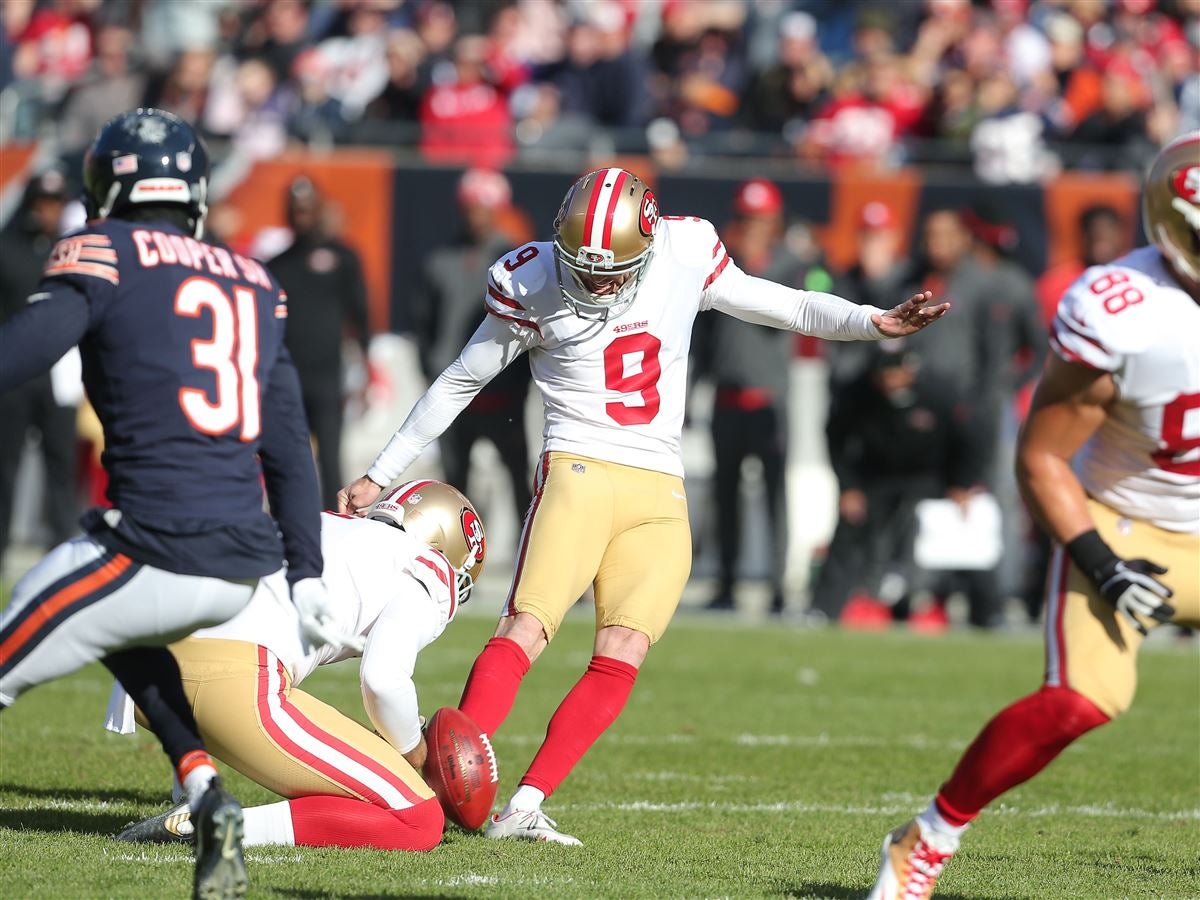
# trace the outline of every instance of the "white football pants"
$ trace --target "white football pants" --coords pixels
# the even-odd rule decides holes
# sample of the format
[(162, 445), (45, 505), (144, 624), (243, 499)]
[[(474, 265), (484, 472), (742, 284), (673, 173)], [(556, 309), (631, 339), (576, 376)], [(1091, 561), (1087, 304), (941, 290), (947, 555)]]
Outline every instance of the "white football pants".
[(116, 651), (132, 647), (165, 645), (187, 636), (197, 629), (219, 624), (235, 616), (249, 601), (257, 580), (241, 581), (173, 573), (134, 561), (126, 555), (109, 550), (86, 535), (57, 546), (16, 584), (11, 602), (0, 614), (0, 706), (8, 706), (30, 687), (65, 676)]

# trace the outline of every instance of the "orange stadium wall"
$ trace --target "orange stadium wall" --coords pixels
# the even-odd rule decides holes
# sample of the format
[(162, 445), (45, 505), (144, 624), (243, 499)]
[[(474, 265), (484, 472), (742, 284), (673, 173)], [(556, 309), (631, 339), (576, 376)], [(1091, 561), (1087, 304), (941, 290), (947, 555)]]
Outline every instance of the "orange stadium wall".
[(367, 286), (371, 329), (376, 332), (390, 329), (392, 269), (391, 265), (394, 167), (390, 154), (380, 151), (347, 150), (327, 155), (286, 154), (278, 158), (256, 163), (241, 182), (222, 200), (223, 214), (234, 212), (226, 220), (232, 225), (231, 232), (221, 236), (232, 243), (248, 246), (258, 232), (265, 228), (285, 226), (286, 189), (295, 177), (306, 175), (336, 208), (336, 218), (340, 223), (340, 237), (361, 256)]
[[(400, 163), (386, 150), (347, 149), (325, 154), (290, 153), (256, 163), (214, 210), (213, 221), (224, 239), (247, 249), (261, 229), (283, 226), (287, 184), (298, 175), (308, 175), (337, 207), (343, 239), (361, 254), (369, 293), (371, 327), (375, 331), (406, 330), (408, 302), (420, 279), (423, 262), (431, 249), (454, 239), (461, 225), (455, 195), (460, 168)], [(1010, 217), (1021, 236), (1017, 259), (1035, 274), (1079, 256), (1078, 218), (1085, 208), (1098, 203), (1110, 204), (1126, 217), (1131, 244), (1141, 242), (1138, 182), (1132, 173), (1066, 173), (1041, 186), (985, 185), (966, 177), (908, 168), (884, 173), (845, 170), (829, 174), (797, 172), (778, 179), (790, 216), (810, 222), (833, 269), (853, 265), (859, 216), (866, 203), (879, 200), (890, 207), (901, 227), (906, 252), (917, 252), (921, 216), (937, 206), (970, 207), (981, 203)], [(633, 157), (610, 161), (633, 168), (655, 187), (666, 213), (704, 215), (721, 228), (730, 217), (732, 198), (741, 178), (656, 171), (649, 159)], [(513, 188), (514, 208), (500, 224), (516, 243), (548, 234), (561, 197), (577, 172), (518, 169), (506, 171)], [(0, 145), (0, 190), (8, 194), (25, 176), (36, 149), (29, 145)]]
[(0, 144), (0, 193), (4, 193), (12, 186), (25, 179), (28, 169), (36, 150), (36, 146), (31, 144)]

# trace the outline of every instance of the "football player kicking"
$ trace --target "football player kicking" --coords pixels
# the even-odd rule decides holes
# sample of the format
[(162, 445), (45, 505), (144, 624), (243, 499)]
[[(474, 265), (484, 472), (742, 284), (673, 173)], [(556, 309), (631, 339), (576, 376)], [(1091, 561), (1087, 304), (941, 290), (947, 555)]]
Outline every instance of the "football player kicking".
[(884, 838), (880, 873), (871, 900), (928, 898), (966, 828), (989, 802), (1039, 773), (1073, 741), (1128, 709), (1135, 695), (1137, 651), (1148, 631), (1166, 622), (1200, 626), (1200, 296), (1200, 131), (1172, 141), (1158, 156), (1144, 187), (1143, 216), (1150, 245), (1109, 264), (1090, 268), (1069, 288), (1060, 302), (1050, 341), (1052, 351), (1019, 442), (1017, 476), (1027, 504), (1057, 545), (1048, 574), (1046, 601), (1046, 669), (1043, 687), (1001, 711), (985, 726), (925, 811)]
[[(483, 526), (470, 502), (453, 487), (431, 480), (400, 486), (378, 503), (366, 520), (324, 513), (320, 529), (325, 571), (336, 626), (365, 640), (360, 666), (362, 701), (377, 734), (298, 688), (317, 667), (359, 655), (330, 648), (307, 653), (301, 645), (294, 612), (281, 574), (263, 579), (246, 609), (226, 624), (202, 630), (170, 648), (181, 668), (184, 688), (205, 741), (220, 760), (288, 800), (245, 810), (245, 844), (359, 847), (389, 850), (428, 851), (441, 841), (444, 823), (443, 808), (418, 773), (427, 754), (412, 677), (419, 651), (435, 641), (468, 598), (483, 565), (486, 548)], [(185, 804), (126, 828), (118, 840), (163, 842), (191, 840), (192, 829)], [(133, 732), (133, 713), (118, 684), (110, 710), (110, 729)]]
[[(107, 123), (87, 153), (84, 176), (88, 225), (56, 244), (30, 305), (0, 327), (0, 393), (47, 369), (73, 345), (80, 345), (86, 389), (104, 429), (110, 510), (94, 509), (83, 517), (84, 536), (58, 546), (15, 585), (12, 601), (0, 616), (0, 709), (30, 688), (101, 660), (137, 699), (176, 770), (197, 824), (195, 894), (199, 897), (237, 896), (246, 890), (246, 875), (240, 847), (242, 813), (235, 800), (223, 790), (183, 694), (177, 665), (165, 646), (201, 627), (227, 621), (246, 605), (258, 578), (279, 570), (286, 556), (291, 594), (310, 640), (340, 640), (330, 625), (321, 573), (317, 487), (296, 373), (283, 347), (284, 295), (262, 265), (200, 239), (207, 207), (208, 153), (189, 124), (158, 110), (135, 110)], [(277, 524), (262, 509), (262, 476)]]
[(434, 381), (365, 476), (342, 490), (339, 509), (361, 514), (458, 415), (485, 384), (526, 350), (546, 408), (544, 442), (513, 581), (497, 630), (472, 667), (459, 707), (492, 735), (509, 713), (523, 676), (557, 631), (564, 614), (590, 584), (595, 588), (596, 631), (593, 660), (549, 722), (546, 738), (508, 805), (488, 823), (487, 835), (578, 844), (578, 839), (561, 833), (539, 807), (623, 709), (650, 646), (661, 637), (676, 608), (691, 567), (691, 547), (680, 450), (689, 344), (696, 313), (713, 308), (746, 321), (837, 340), (875, 340), (914, 333), (944, 314), (948, 305), (926, 306), (931, 294), (921, 293), (888, 312), (830, 295), (792, 289), (746, 275), (732, 262), (711, 223), (696, 217), (660, 216), (655, 196), (636, 174), (610, 167), (583, 176), (569, 189), (555, 220), (553, 241), (529, 243), (493, 264), (483, 299), (487, 315), (456, 361)]

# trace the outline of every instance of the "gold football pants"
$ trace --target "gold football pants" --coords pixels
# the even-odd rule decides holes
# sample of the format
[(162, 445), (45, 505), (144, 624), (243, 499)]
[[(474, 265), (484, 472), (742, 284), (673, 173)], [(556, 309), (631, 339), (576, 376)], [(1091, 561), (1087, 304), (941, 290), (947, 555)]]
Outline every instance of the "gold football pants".
[[(1125, 616), (1104, 599), (1090, 580), (1073, 565), (1062, 547), (1056, 547), (1048, 574), (1045, 617), (1046, 627), (1046, 685), (1069, 687), (1086, 697), (1111, 718), (1128, 709), (1136, 692), (1136, 656), (1143, 637)], [(1157, 577), (1175, 592), (1169, 602), (1177, 609), (1173, 623), (1200, 626), (1200, 535), (1166, 531), (1144, 521), (1126, 518), (1096, 500), (1089, 500), (1089, 511), (1100, 535), (1122, 559), (1146, 559), (1168, 569), (1167, 574)], [(1147, 628), (1158, 624), (1146, 621)]]
[(325, 703), (292, 686), (288, 671), (268, 648), (244, 641), (188, 638), (169, 647), (180, 666), (184, 690), (208, 749), (214, 756), (256, 782), (286, 798), (320, 795), (354, 798), (390, 809), (405, 809), (435, 795), (392, 744)]
[(527, 514), (511, 589), (503, 616), (526, 612), (540, 620), (548, 640), (553, 638), (565, 614), (591, 584), (594, 588), (597, 629), (621, 625), (644, 633), (653, 643), (662, 636), (676, 609), (691, 569), (691, 537), (682, 478), (672, 475), (555, 451), (544, 454), (539, 462), (534, 497)]

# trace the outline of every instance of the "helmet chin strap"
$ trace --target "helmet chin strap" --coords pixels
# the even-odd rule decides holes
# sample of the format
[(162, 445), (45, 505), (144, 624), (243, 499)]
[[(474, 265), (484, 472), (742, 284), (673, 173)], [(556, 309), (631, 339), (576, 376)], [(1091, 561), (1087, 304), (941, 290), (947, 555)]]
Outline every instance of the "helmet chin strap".
[(121, 188), (121, 184), (114, 181), (110, 186), (105, 201), (96, 211), (96, 218), (103, 219), (108, 217), (119, 195)]
[(207, 190), (208, 186), (206, 177), (202, 177), (198, 182), (199, 196), (197, 204), (198, 213), (193, 226), (193, 237), (198, 240), (202, 238), (208, 210), (207, 199)]

